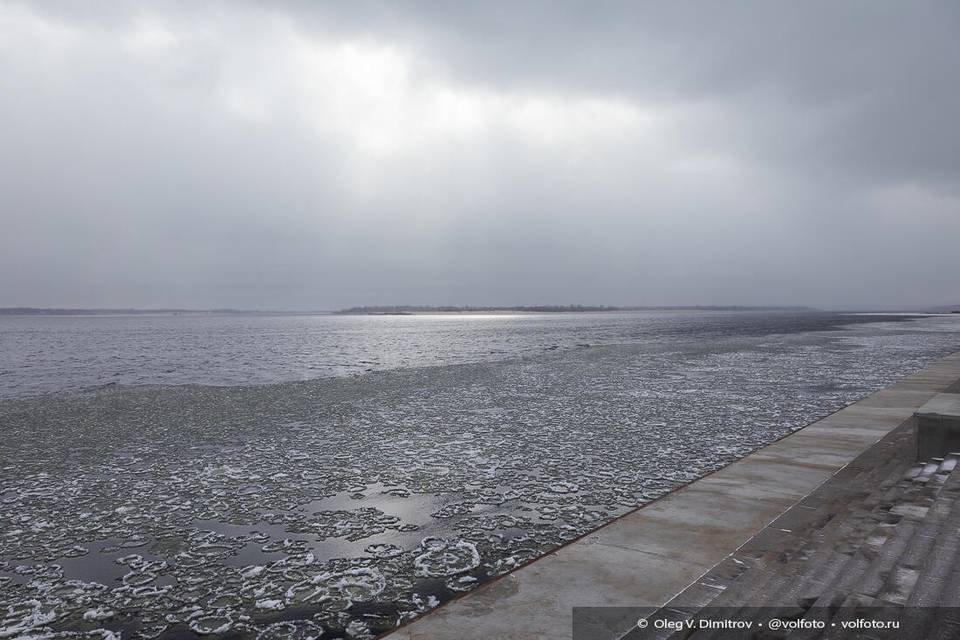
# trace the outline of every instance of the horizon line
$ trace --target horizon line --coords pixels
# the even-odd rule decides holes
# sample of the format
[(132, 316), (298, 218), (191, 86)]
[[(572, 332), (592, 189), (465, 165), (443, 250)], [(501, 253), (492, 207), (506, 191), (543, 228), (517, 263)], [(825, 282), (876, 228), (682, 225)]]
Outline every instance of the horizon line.
[(0, 307), (0, 315), (56, 315), (161, 314), (301, 314), (334, 315), (416, 312), (522, 311), (533, 312), (584, 312), (666, 310), (789, 310), (849, 312), (854, 311), (947, 311), (960, 309), (960, 305), (901, 305), (883, 306), (873, 305), (856, 308), (825, 308), (806, 305), (762, 304), (686, 304), (624, 305), (549, 304), (527, 304), (523, 305), (363, 305), (332, 309), (246, 309), (227, 307), (202, 308), (180, 307), (52, 307), (18, 306)]

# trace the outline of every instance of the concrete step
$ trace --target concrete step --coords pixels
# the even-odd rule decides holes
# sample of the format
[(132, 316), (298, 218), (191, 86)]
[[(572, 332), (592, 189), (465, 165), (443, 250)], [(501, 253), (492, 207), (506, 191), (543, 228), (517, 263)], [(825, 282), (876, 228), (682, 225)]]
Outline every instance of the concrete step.
[[(723, 615), (732, 619), (743, 620), (750, 618), (748, 609), (755, 607), (755, 603), (769, 587), (770, 582), (779, 578), (777, 574), (764, 570), (760, 576), (755, 570), (748, 587), (742, 588), (736, 597), (721, 603), (718, 599), (714, 606), (724, 607), (726, 611)], [(691, 637), (697, 640), (721, 640), (730, 635), (728, 630), (703, 630), (693, 634)]]
[[(832, 579), (828, 583), (812, 584), (814, 593), (803, 594), (801, 598), (816, 608), (839, 606), (851, 594), (863, 591), (882, 591), (887, 574), (918, 527), (912, 520), (894, 522), (887, 522), (882, 511), (871, 514), (874, 518), (880, 520), (862, 540), (861, 544), (850, 552), (846, 561), (839, 566)], [(851, 546), (855, 546), (857, 540), (850, 540)]]
[(957, 615), (960, 596), (960, 546), (955, 545), (949, 549), (942, 548), (938, 550), (952, 552), (952, 557), (940, 556), (936, 558), (939, 575), (935, 578), (927, 574), (922, 573), (918, 587), (911, 596), (911, 601), (917, 598), (916, 592), (924, 588), (935, 595), (937, 609), (934, 617), (927, 622), (925, 629), (918, 630), (918, 637), (933, 638), (955, 638), (960, 637), (960, 619)]
[[(877, 550), (875, 559), (857, 575), (862, 563), (859, 558), (868, 555), (871, 544), (869, 538), (857, 554), (857, 558), (844, 566), (843, 576), (830, 585), (814, 604), (818, 607), (830, 605), (844, 607), (859, 605), (880, 606), (903, 605), (907, 603), (921, 577), (920, 565), (933, 546), (932, 541), (940, 531), (957, 504), (956, 495), (940, 494), (956, 464), (942, 460), (924, 466), (918, 473), (906, 473), (900, 485), (886, 494), (892, 504), (886, 505), (894, 517), (887, 523), (880, 524), (870, 538), (876, 539), (882, 535), (886, 540)], [(832, 628), (822, 637), (833, 638), (854, 637), (847, 631)], [(939, 586), (936, 592), (944, 593), (950, 590)], [(960, 576), (956, 584), (960, 592)]]
[[(855, 587), (855, 592), (861, 595), (888, 601), (894, 604), (904, 605), (919, 575), (917, 568), (903, 562), (905, 554), (916, 546), (921, 548), (929, 546), (928, 541), (921, 539), (921, 532), (935, 530), (943, 519), (942, 509), (934, 508), (931, 498), (931, 505), (923, 508), (923, 518), (914, 517), (914, 512), (901, 518), (898, 523), (886, 525), (888, 534), (886, 542), (877, 549), (877, 556), (859, 582)], [(916, 508), (918, 500), (928, 500), (926, 496), (914, 496), (913, 501), (907, 505)], [(894, 510), (901, 505), (894, 505)]]
[(838, 606), (860, 583), (871, 566), (880, 558), (884, 558), (883, 549), (898, 544), (898, 523), (887, 521), (887, 515), (883, 508), (879, 507), (869, 513), (857, 512), (849, 516), (844, 536), (834, 540), (822, 540), (818, 542), (822, 551), (816, 563), (799, 569), (797, 579), (797, 584), (786, 593), (778, 593), (776, 597), (793, 599), (798, 605), (816, 608)]
[(918, 564), (916, 557), (911, 556), (911, 565), (920, 571), (920, 577), (907, 601), (907, 606), (941, 606), (943, 587), (953, 568), (953, 559), (960, 548), (960, 501), (956, 502), (949, 518), (938, 529), (935, 537), (932, 542), (927, 539), (920, 540), (928, 551)]
[[(927, 562), (937, 537), (943, 534), (955, 509), (960, 519), (960, 510), (956, 499), (959, 494), (952, 490), (945, 490), (950, 476), (956, 465), (944, 460), (939, 462), (938, 472), (930, 479), (922, 495), (915, 496), (913, 506), (929, 501), (923, 520), (915, 521), (908, 514), (900, 527), (914, 527), (913, 535), (907, 540), (890, 549), (890, 553), (897, 552), (893, 557), (885, 558), (879, 571), (867, 577), (871, 584), (861, 592), (876, 597), (881, 600), (902, 605), (907, 604), (918, 584), (924, 580), (923, 574), (935, 559)], [(879, 591), (875, 588), (884, 579), (886, 583)]]
[[(865, 458), (855, 461), (822, 487), (771, 523), (724, 561), (668, 603), (684, 621), (703, 607), (730, 607), (741, 617), (749, 616), (749, 608), (760, 607), (781, 609), (784, 617), (822, 616), (843, 606), (899, 606), (922, 603), (960, 605), (960, 456), (952, 454), (917, 465), (910, 460), (908, 434), (900, 431)], [(720, 640), (730, 632), (683, 630), (663, 637)], [(850, 632), (832, 629), (809, 637), (846, 638)], [(788, 637), (802, 639), (805, 632), (792, 632)]]
[[(674, 598), (663, 608), (671, 611), (670, 620), (688, 620), (698, 614), (702, 614), (706, 607), (739, 607), (745, 602), (750, 602), (763, 588), (766, 581), (774, 575), (762, 567), (760, 563), (754, 559), (738, 557), (736, 554), (727, 558), (708, 573), (710, 578), (700, 581)], [(675, 639), (689, 637), (689, 629), (656, 636)]]
[[(946, 593), (945, 586), (955, 569), (954, 562), (960, 549), (960, 486), (960, 469), (954, 468), (944, 482), (935, 505), (931, 509), (930, 525), (936, 525), (935, 530), (931, 527), (926, 530), (926, 537), (919, 541), (918, 548), (904, 555), (903, 564), (920, 572), (918, 583), (906, 602), (910, 606), (960, 606), (960, 603), (950, 604), (950, 600)], [(921, 555), (923, 549), (927, 553)]]
[[(781, 605), (790, 608), (795, 615), (801, 613), (803, 604), (809, 606), (850, 560), (850, 555), (876, 526), (877, 516), (861, 510), (851, 514), (850, 505), (880, 505), (885, 493), (902, 479), (909, 463), (901, 457), (876, 454), (873, 460), (857, 461), (839, 472), (827, 490), (816, 492), (779, 518), (737, 551), (742, 568), (734, 580), (729, 575), (730, 568), (712, 570), (697, 582), (702, 586), (680, 595), (668, 605), (691, 606), (695, 602), (701, 606), (766, 606)], [(838, 554), (834, 549), (839, 540), (848, 548), (848, 554)], [(709, 598), (700, 597), (704, 585), (710, 585)], [(924, 467), (917, 467), (915, 475), (920, 475)], [(727, 587), (722, 593), (717, 586)], [(693, 614), (687, 608), (687, 617)]]

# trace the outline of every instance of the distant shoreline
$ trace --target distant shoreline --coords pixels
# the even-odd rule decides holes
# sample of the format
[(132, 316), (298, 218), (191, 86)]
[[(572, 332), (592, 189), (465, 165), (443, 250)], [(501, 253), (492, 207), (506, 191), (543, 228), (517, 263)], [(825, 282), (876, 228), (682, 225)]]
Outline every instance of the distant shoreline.
[(0, 316), (118, 316), (141, 315), (275, 315), (330, 315), (331, 311), (302, 311), (219, 309), (204, 310), (190, 309), (143, 309), (131, 308), (127, 309), (111, 308), (48, 308), (14, 307), (12, 308), (0, 308)]
[[(800, 313), (823, 311), (814, 307), (798, 306), (694, 305), (607, 306), (573, 305), (472, 306), (429, 306), (399, 305), (395, 306), (364, 306), (335, 310), (250, 310), (225, 308), (204, 310), (200, 309), (170, 308), (145, 309), (133, 308), (59, 308), (13, 307), (0, 308), (0, 317), (10, 316), (193, 316), (254, 315), (290, 315), (403, 316), (426, 315), (513, 315), (555, 313), (598, 313), (642, 311), (687, 311), (796, 312)], [(924, 310), (873, 311), (833, 310), (839, 313), (862, 313), (883, 315), (944, 314), (959, 314), (960, 310), (949, 307), (934, 307)]]
[(636, 311), (815, 311), (818, 309), (802, 306), (747, 306), (725, 305), (653, 306), (564, 305), (478, 306), (429, 306), (399, 305), (395, 306), (361, 306), (332, 311), (323, 310), (252, 310), (226, 308), (214, 309), (161, 308), (152, 309), (130, 308), (50, 308), (28, 307), (0, 307), (0, 316), (106, 316), (129, 315), (348, 315), (426, 315), (449, 314), (486, 314), (585, 313)]
[(335, 315), (390, 315), (487, 314), (505, 313), (520, 314), (551, 313), (583, 313), (641, 311), (817, 311), (813, 308), (802, 306), (739, 306), (707, 305), (685, 306), (604, 306), (572, 305), (526, 305), (522, 306), (369, 306), (355, 307), (334, 311)]

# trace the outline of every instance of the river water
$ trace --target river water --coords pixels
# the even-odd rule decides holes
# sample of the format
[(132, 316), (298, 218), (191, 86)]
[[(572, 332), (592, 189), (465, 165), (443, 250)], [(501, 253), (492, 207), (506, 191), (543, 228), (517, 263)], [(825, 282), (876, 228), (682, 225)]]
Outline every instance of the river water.
[(549, 550), (959, 349), (960, 318), (780, 313), (659, 312), (501, 316), (173, 316), (0, 318), (0, 525), (0, 637), (79, 630), (101, 637), (370, 637)]

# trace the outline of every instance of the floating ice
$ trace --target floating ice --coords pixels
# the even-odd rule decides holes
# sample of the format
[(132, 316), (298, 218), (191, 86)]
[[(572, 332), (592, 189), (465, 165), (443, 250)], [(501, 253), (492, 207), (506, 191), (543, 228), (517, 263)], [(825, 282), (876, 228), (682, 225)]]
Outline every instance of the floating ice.
[(234, 623), (228, 616), (211, 615), (213, 616), (203, 616), (195, 618), (189, 622), (189, 626), (194, 632), (203, 635), (223, 634), (230, 630)]
[(125, 585), (135, 587), (139, 587), (147, 584), (155, 580), (157, 577), (156, 575), (148, 572), (140, 573), (132, 572), (134, 573), (129, 573), (123, 576), (122, 580)]
[(480, 556), (475, 544), (461, 539), (454, 539), (450, 540), (436, 537), (427, 537), (422, 540), (420, 546), (423, 552), (415, 558), (414, 563), (416, 575), (423, 577), (446, 577), (466, 572), (480, 565)]
[(299, 620), (298, 621), (280, 622), (272, 624), (267, 627), (257, 636), (257, 640), (317, 640), (323, 633), (323, 629), (314, 623), (309, 621)]
[(241, 573), (241, 577), (248, 580), (253, 579), (261, 575), (267, 568), (261, 565), (256, 566), (250, 566), (245, 568)]
[(302, 603), (337, 603), (345, 607), (355, 602), (365, 602), (371, 600), (383, 591), (386, 585), (386, 580), (382, 573), (373, 569), (359, 567), (339, 572), (324, 572), (290, 587), (286, 593), (287, 604)]
[(416, 592), (411, 599), (413, 603), (416, 607), (418, 612), (422, 612), (439, 606), (439, 600), (433, 594), (426, 597), (424, 597)]
[(468, 590), (474, 587), (478, 581), (474, 576), (462, 576), (457, 578), (452, 578), (447, 581), (446, 585), (450, 590), (459, 592)]
[(469, 502), (461, 502), (459, 503), (449, 504), (431, 514), (434, 518), (450, 518), (459, 515), (469, 514), (474, 509), (475, 505)]
[(115, 612), (103, 606), (99, 606), (93, 609), (89, 609), (83, 613), (83, 619), (89, 621), (98, 621), (112, 618), (115, 614)]
[(570, 482), (561, 481), (559, 482), (555, 482), (549, 485), (549, 490), (554, 493), (561, 494), (574, 493), (580, 490), (577, 484)]
[(345, 630), (349, 637), (355, 640), (372, 640), (375, 635), (371, 632), (367, 623), (361, 620), (357, 619), (350, 621)]
[(37, 600), (29, 600), (17, 605), (8, 606), (6, 614), (0, 623), (0, 638), (5, 638), (17, 636), (43, 626), (56, 620), (57, 616), (54, 611), (43, 611), (43, 604)]
[(370, 544), (364, 550), (365, 552), (379, 558), (393, 558), (403, 554), (403, 549), (395, 545), (389, 544)]
[(388, 529), (396, 529), (401, 521), (399, 517), (386, 514), (378, 509), (370, 507), (363, 507), (352, 510), (322, 511), (314, 514), (303, 523), (294, 525), (290, 531), (314, 534), (321, 540), (328, 538), (344, 538), (350, 541), (356, 541), (383, 533)]
[(229, 609), (237, 607), (242, 603), (242, 599), (237, 594), (226, 592), (217, 594), (208, 600), (208, 607), (212, 609)]
[[(901, 326), (860, 336), (849, 331), (781, 336), (673, 335), (656, 345), (626, 344), (484, 366), (407, 370), (368, 378), (227, 389), (188, 387), (115, 390), (0, 402), (0, 419), (5, 435), (0, 482), (0, 635), (47, 637), (100, 624), (89, 617), (117, 613), (103, 624), (124, 624), (124, 640), (192, 627), (199, 634), (270, 638), (348, 637), (353, 620), (363, 620), (375, 634), (483, 581), (509, 571), (643, 503), (660, 496), (956, 348), (956, 333), (910, 333)], [(437, 536), (420, 540), (418, 528)]]

